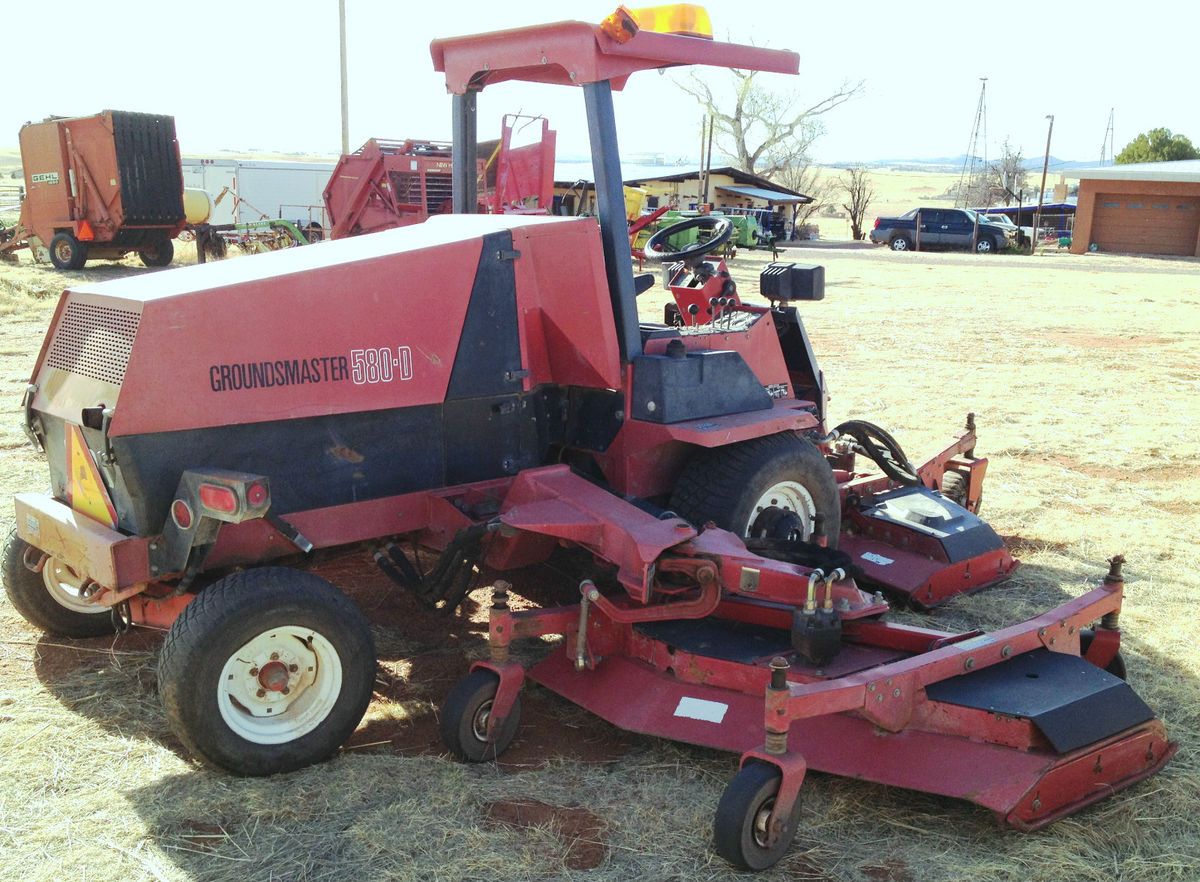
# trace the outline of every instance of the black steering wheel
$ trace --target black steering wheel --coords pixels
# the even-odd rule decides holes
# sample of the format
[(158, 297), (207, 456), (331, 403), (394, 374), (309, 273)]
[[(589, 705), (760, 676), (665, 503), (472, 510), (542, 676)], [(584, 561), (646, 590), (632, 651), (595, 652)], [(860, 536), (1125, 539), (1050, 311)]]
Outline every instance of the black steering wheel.
[[(729, 240), (734, 231), (734, 223), (727, 217), (708, 215), (702, 215), (681, 221), (659, 230), (650, 237), (643, 249), (645, 258), (652, 261), (672, 262), (677, 261), (691, 262), (696, 261), (717, 250)], [(678, 251), (664, 251), (668, 239), (677, 234), (696, 227), (713, 230), (709, 237), (686, 246)]]

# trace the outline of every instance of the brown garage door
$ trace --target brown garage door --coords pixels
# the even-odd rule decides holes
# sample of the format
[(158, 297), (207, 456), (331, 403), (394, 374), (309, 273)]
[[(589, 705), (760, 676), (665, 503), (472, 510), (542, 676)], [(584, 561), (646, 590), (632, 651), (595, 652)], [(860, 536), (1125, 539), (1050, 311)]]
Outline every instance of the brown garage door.
[(1200, 228), (1200, 197), (1188, 197), (1156, 195), (1099, 194), (1096, 198), (1092, 229), (1092, 240), (1101, 251), (1195, 256)]

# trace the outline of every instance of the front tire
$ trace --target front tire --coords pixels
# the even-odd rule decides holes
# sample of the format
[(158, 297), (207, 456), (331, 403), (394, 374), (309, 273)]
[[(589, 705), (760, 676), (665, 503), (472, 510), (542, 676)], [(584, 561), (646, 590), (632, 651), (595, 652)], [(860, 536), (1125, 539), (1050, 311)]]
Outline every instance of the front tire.
[(976, 253), (985, 254), (995, 253), (996, 249), (995, 244), (991, 238), (980, 238), (976, 243), (975, 249)]
[(475, 763), (499, 757), (512, 742), (519, 727), (521, 709), (519, 696), (503, 724), (490, 740), (487, 734), (488, 719), (499, 685), (499, 678), (492, 671), (477, 669), (461, 680), (452, 688), (441, 708), (439, 726), (442, 741), (449, 751), (460, 759)]
[(813, 534), (813, 515), (823, 513), (828, 546), (836, 548), (841, 522), (840, 496), (831, 468), (817, 447), (795, 432), (785, 432), (697, 452), (685, 466), (671, 498), (669, 508), (699, 528), (709, 521), (742, 537), (799, 539), (807, 542)]
[(780, 836), (773, 844), (768, 844), (767, 826), (782, 779), (779, 769), (772, 765), (761, 762), (748, 762), (738, 773), (726, 788), (719, 802), (714, 819), (714, 847), (718, 854), (738, 868), (759, 871), (775, 865), (789, 849), (796, 832), (799, 810), (798, 801)]
[(73, 638), (83, 638), (111, 634), (115, 631), (110, 608), (87, 603), (80, 594), (82, 580), (62, 563), (51, 557), (47, 559), (40, 573), (31, 570), (29, 564), (41, 556), (41, 552), (18, 537), (14, 528), (9, 534), (3, 549), (2, 571), (4, 588), (11, 604), (25, 620), (46, 633)]
[(83, 267), (87, 258), (87, 246), (70, 233), (66, 232), (59, 232), (52, 238), (49, 249), (51, 262), (58, 270), (77, 270)]
[(292, 771), (326, 759), (353, 733), (370, 703), (377, 661), (368, 623), (355, 604), (331, 584), (312, 574), (276, 566), (232, 574), (208, 586), (186, 607), (169, 632), (158, 663), (159, 689), (170, 726), (186, 747), (210, 763), (239, 775), (259, 776)]

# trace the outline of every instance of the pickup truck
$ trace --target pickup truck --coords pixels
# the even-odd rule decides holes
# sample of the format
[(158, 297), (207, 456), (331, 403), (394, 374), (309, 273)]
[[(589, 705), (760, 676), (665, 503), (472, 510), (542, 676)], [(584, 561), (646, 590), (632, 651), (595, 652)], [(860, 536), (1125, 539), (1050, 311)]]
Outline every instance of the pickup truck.
[[(1017, 230), (1016, 226), (1003, 226), (969, 209), (919, 208), (893, 218), (886, 217), (876, 218), (869, 237), (874, 244), (887, 244), (894, 251), (914, 250), (918, 245), (921, 249), (958, 247), (971, 249), (974, 240), (974, 250), (979, 253), (990, 253), (1010, 248), (1015, 244)], [(917, 234), (918, 218), (920, 226), (919, 239)], [(978, 216), (977, 239), (975, 228)]]

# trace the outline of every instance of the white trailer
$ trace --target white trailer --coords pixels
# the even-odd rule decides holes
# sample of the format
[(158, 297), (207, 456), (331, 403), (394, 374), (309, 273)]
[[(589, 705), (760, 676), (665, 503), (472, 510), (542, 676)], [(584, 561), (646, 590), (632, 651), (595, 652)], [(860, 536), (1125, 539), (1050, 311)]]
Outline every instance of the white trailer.
[(183, 158), (184, 187), (204, 189), (214, 199), (215, 207), (209, 223), (216, 224), (243, 223), (267, 219), (290, 220), (303, 230), (315, 224), (327, 232), (328, 227), (323, 200), (323, 192), (335, 167), (333, 163), (223, 159)]

